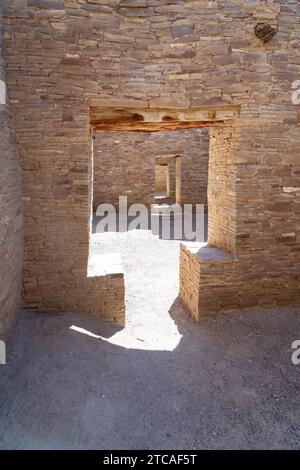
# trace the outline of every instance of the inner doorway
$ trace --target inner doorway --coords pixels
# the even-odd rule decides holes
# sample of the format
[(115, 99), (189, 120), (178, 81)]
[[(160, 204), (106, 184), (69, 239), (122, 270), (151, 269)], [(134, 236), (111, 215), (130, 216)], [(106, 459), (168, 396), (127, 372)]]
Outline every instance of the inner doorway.
[(160, 163), (156, 162), (155, 165), (155, 200), (158, 202), (167, 198), (168, 198), (170, 190), (169, 172), (169, 168), (167, 163)]
[[(117, 138), (116, 142), (120, 142), (120, 134), (124, 132), (139, 136), (139, 142), (145, 142), (144, 134), (151, 136), (162, 132), (164, 136), (164, 146), (163, 153), (170, 153), (165, 144), (165, 137), (174, 131), (180, 134), (185, 130), (200, 130), (206, 128), (213, 128), (212, 136), (207, 138), (210, 149), (210, 165), (208, 190), (210, 197), (209, 207), (213, 214), (208, 225), (210, 226), (209, 244), (205, 249), (205, 256), (212, 260), (216, 254), (215, 247), (222, 248), (230, 253), (234, 251), (234, 213), (232, 209), (234, 202), (234, 197), (227, 197), (228, 192), (234, 196), (235, 171), (234, 146), (236, 142), (235, 129), (235, 120), (239, 115), (239, 110), (235, 108), (216, 110), (211, 109), (180, 111), (141, 109), (137, 110), (123, 109), (105, 109), (91, 108), (90, 120), (92, 130), (98, 134), (105, 132), (114, 133)], [(122, 147), (123, 156), (119, 165), (111, 166), (111, 157), (116, 154), (108, 148), (109, 171), (102, 172), (101, 182), (108, 178), (119, 182), (131, 201), (144, 184), (148, 183), (148, 204), (153, 202), (155, 192), (155, 170), (154, 155), (161, 155), (161, 152), (151, 152), (151, 172), (145, 171), (145, 163), (141, 158), (143, 152), (137, 156), (136, 151), (140, 146), (135, 144), (133, 152), (128, 152), (124, 159), (124, 142)], [(185, 184), (184, 162), (186, 157), (180, 150), (177, 154), (182, 157), (176, 166), (180, 168), (181, 180), (175, 193), (175, 198), (179, 197), (182, 204), (186, 203), (185, 188), (189, 189), (189, 197), (196, 195), (200, 185), (196, 184), (196, 190), (190, 191), (190, 184)], [(184, 293), (186, 300), (193, 305), (191, 310), (196, 317), (198, 313), (197, 304), (198, 289), (190, 293), (191, 282), (187, 282)], [(105, 184), (101, 184), (102, 194), (111, 198), (115, 193), (115, 186), (111, 183), (109, 193), (105, 189)], [(190, 271), (181, 265), (180, 276), (182, 280), (182, 274), (188, 278)], [(128, 157), (135, 160), (134, 167), (128, 165)], [(193, 259), (198, 248), (194, 247), (190, 255)], [(129, 180), (138, 181), (138, 185), (128, 185)], [(186, 155), (190, 154), (190, 147), (191, 139), (184, 150), (189, 149)], [(207, 174), (206, 174), (205, 197), (207, 202)], [(157, 259), (158, 265), (160, 259), (166, 259), (166, 253)], [(178, 266), (174, 271), (178, 281)], [(143, 266), (140, 256), (138, 260), (139, 266)], [(196, 170), (196, 165), (189, 165), (191, 169)], [(119, 175), (118, 179), (114, 178), (116, 170)], [(95, 181), (96, 170), (94, 173), (94, 189), (96, 188)], [(93, 202), (96, 206), (95, 189)], [(168, 240), (172, 242), (179, 244), (177, 240)], [(218, 191), (216, 191), (216, 182), (218, 182)], [(126, 286), (127, 296), (129, 291)], [(127, 236), (131, 230), (127, 230)], [(137, 246), (133, 245), (133, 251)], [(139, 231), (134, 229), (135, 234)], [(202, 176), (206, 173), (201, 172)]]
[[(128, 228), (126, 232), (120, 233), (118, 225), (115, 231), (107, 229), (106, 233), (97, 233), (97, 224), (101, 219), (95, 212), (101, 204), (110, 204), (114, 206), (118, 217), (119, 209), (119, 196), (127, 196), (128, 207), (143, 203), (154, 218), (157, 206), (168, 209), (177, 204), (207, 204), (208, 155), (209, 149), (209, 129), (183, 130), (163, 132), (101, 131), (94, 133), (93, 145), (94, 149), (93, 207), (94, 211), (93, 222), (93, 232), (90, 239), (90, 254), (102, 262), (104, 257), (113, 264), (117, 253), (121, 258), (124, 271), (126, 303), (126, 325), (143, 329), (147, 326), (148, 333), (164, 325), (165, 337), (169, 335), (173, 328), (169, 312), (178, 295), (179, 285), (179, 262), (180, 240), (172, 238), (173, 226), (171, 227), (171, 240), (164, 239), (149, 226), (149, 231)], [(128, 223), (133, 220), (129, 216)]]

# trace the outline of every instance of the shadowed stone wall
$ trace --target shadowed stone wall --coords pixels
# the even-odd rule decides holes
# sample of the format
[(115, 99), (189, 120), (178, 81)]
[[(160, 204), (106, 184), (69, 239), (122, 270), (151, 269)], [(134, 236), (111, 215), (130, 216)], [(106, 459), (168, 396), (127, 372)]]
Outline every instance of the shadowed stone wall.
[[(295, 0), (260, 1), (250, 2), (245, 0), (215, 1), (108, 0), (104, 2), (96, 0), (11, 0), (6, 8), (4, 45), (9, 87), (24, 180), (23, 189), (26, 235), (24, 280), (26, 305), (40, 309), (86, 311), (94, 310), (90, 290), (86, 289), (92, 170), (89, 107), (110, 108), (209, 110), (212, 121), (216, 112), (230, 106), (238, 110), (238, 117), (230, 123), (232, 134), (225, 139), (215, 131), (215, 148), (220, 149), (211, 168), (220, 178), (221, 195), (216, 194), (217, 188), (209, 188), (210, 201), (220, 206), (210, 215), (208, 239), (209, 244), (205, 253), (190, 253), (191, 259), (181, 263), (181, 298), (187, 306), (194, 296), (195, 316), (248, 306), (299, 304), (300, 227), (299, 220), (300, 135), (299, 130), (299, 108), (291, 102), (292, 82), (300, 79), (300, 2)], [(254, 27), (265, 21), (278, 30), (271, 42), (264, 42), (255, 35)], [(95, 281), (95, 300), (108, 288), (113, 298), (115, 287), (109, 277)], [(217, 184), (216, 176), (210, 175), (208, 180)], [(224, 234), (222, 230), (223, 211), (225, 215)], [(230, 145), (225, 144), (227, 138), (234, 138)]]
[(4, 71), (3, 52), (3, 40), (2, 40), (3, 28), (2, 5), (0, 1), (0, 339), (5, 339), (14, 323), (20, 307), (21, 297), (21, 277), (23, 254), (22, 227), (21, 194), (21, 183), (19, 163), (14, 140), (14, 134), (6, 87), (6, 76)]

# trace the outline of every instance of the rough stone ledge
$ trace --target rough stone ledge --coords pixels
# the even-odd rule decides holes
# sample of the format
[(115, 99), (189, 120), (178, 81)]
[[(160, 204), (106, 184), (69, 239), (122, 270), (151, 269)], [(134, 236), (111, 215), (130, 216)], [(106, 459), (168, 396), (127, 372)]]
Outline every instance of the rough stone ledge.
[(226, 251), (210, 245), (208, 243), (186, 242), (181, 243), (183, 248), (184, 248), (192, 254), (198, 257), (200, 262), (203, 263), (221, 262), (222, 263), (226, 262), (227, 263), (233, 263), (234, 259), (232, 255)]
[(94, 255), (89, 259), (88, 268), (88, 278), (93, 277), (104, 276), (108, 275), (116, 277), (116, 275), (122, 277), (124, 274), (124, 272), (120, 253), (106, 253), (104, 254), (100, 254)]

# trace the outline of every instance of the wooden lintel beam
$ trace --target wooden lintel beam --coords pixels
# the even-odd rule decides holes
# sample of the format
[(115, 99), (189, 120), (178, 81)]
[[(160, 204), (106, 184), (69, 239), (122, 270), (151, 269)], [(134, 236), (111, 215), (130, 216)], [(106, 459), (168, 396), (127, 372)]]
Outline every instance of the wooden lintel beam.
[(222, 125), (226, 122), (222, 121), (183, 121), (161, 122), (148, 122), (138, 121), (134, 122), (130, 121), (118, 121), (114, 122), (110, 121), (106, 122), (93, 122), (92, 120), (91, 124), (92, 130), (97, 131), (132, 131), (147, 132), (167, 131), (183, 129), (188, 129), (205, 128), (214, 127), (217, 125)]

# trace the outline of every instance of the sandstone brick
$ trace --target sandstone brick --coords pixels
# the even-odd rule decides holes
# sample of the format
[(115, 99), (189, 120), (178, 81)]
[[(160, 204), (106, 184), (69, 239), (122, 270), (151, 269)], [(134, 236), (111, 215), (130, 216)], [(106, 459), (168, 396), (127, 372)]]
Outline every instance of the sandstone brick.
[(62, 0), (26, 0), (28, 1), (28, 4), (29, 8), (30, 6), (43, 9), (63, 10), (64, 8), (64, 1)]
[(193, 29), (191, 26), (187, 25), (175, 25), (171, 27), (172, 36), (175, 38), (184, 36), (189, 35), (193, 33)]

